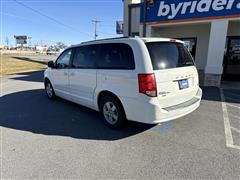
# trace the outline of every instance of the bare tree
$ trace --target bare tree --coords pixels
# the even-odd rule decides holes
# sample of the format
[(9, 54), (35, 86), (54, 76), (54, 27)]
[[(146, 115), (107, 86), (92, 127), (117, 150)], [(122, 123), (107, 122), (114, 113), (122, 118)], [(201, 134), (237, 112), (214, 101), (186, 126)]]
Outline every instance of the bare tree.
[(60, 49), (65, 49), (67, 46), (65, 43), (61, 42), (56, 42), (56, 47)]

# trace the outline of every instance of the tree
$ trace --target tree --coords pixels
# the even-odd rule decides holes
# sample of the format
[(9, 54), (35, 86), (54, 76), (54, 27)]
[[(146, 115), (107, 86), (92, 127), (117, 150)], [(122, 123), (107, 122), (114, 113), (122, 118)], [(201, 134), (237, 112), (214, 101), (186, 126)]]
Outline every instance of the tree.
[(62, 49), (64, 49), (68, 46), (64, 44), (66, 43), (61, 42), (57, 42), (56, 45), (57, 48)]

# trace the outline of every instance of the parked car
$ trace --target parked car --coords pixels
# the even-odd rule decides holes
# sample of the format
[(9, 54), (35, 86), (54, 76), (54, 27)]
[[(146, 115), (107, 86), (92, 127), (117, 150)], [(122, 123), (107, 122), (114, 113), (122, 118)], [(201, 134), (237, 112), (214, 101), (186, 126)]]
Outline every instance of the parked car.
[(44, 79), (46, 93), (49, 99), (53, 99), (57, 96), (93, 109), (102, 113), (102, 117), (109, 126), (113, 128), (121, 128), (127, 120), (153, 124), (176, 119), (190, 113), (199, 107), (202, 95), (202, 91), (199, 87), (198, 73), (192, 57), (184, 46), (182, 41), (173, 39), (159, 38), (117, 38), (88, 42), (67, 48), (54, 62), (49, 62), (49, 67), (44, 74)]
[(55, 50), (48, 49), (46, 52), (47, 55), (56, 55), (58, 52)]

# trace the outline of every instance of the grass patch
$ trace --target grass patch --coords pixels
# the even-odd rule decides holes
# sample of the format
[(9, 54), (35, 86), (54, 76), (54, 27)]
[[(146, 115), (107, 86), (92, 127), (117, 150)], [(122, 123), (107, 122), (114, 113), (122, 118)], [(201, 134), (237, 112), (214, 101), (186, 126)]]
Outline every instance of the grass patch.
[(32, 71), (46, 69), (47, 67), (47, 65), (42, 63), (35, 62), (31, 62), (29, 59), (27, 60), (22, 59), (14, 57), (12, 57), (8, 55), (1, 55), (0, 62), (1, 60), (1, 75), (8, 75), (20, 73), (26, 72), (30, 72)]

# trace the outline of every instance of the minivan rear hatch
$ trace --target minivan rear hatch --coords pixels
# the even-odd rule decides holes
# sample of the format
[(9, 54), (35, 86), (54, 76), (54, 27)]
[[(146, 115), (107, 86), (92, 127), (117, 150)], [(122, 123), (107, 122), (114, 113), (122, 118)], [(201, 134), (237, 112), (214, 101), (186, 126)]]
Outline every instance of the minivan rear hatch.
[(198, 76), (193, 59), (189, 52), (182, 43), (174, 42), (146, 42), (147, 47), (150, 55), (153, 68), (155, 76), (157, 88), (157, 97), (162, 108), (174, 106), (183, 103), (192, 99), (196, 94), (198, 90)]

